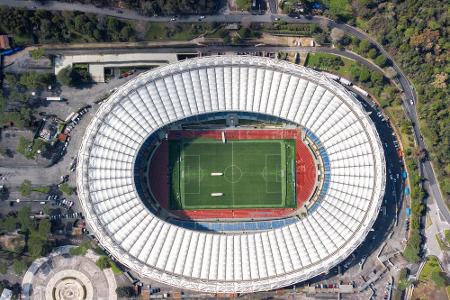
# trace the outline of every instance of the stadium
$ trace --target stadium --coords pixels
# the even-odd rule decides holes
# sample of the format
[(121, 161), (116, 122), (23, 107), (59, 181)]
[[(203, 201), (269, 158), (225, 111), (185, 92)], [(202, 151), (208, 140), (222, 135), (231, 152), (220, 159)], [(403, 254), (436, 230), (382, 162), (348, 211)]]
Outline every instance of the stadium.
[(103, 247), (117, 260), (140, 276), (181, 288), (214, 293), (244, 293), (276, 289), (294, 284), (327, 272), (346, 258), (362, 243), (376, 219), (383, 199), (385, 186), (385, 164), (383, 150), (376, 128), (356, 98), (337, 83), (318, 72), (285, 62), (266, 58), (243, 56), (212, 56), (187, 60), (148, 71), (131, 80), (116, 90), (100, 108), (86, 130), (78, 156), (77, 181), (78, 195), (89, 226)]

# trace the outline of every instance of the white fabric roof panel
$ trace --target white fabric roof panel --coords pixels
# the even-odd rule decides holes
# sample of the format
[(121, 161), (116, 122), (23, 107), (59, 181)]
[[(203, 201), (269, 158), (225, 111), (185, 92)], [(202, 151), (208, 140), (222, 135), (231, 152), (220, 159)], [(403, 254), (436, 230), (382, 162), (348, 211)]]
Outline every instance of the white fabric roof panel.
[[(326, 271), (344, 259), (364, 240), (378, 213), (385, 187), (385, 169), (383, 152), (376, 129), (358, 102), (344, 88), (317, 72), (281, 61), (247, 56), (223, 56), (193, 59), (149, 71), (137, 77), (118, 89), (98, 111), (86, 131), (80, 151), (77, 172), (77, 182), (80, 201), (89, 224), (103, 246), (121, 262), (141, 275), (173, 285), (208, 292), (249, 292), (286, 286)], [(327, 192), (315, 211), (298, 222), (281, 228), (262, 231), (218, 233), (193, 231), (167, 223), (152, 214), (142, 202), (134, 184), (134, 164), (137, 153), (147, 137), (166, 124), (201, 113), (212, 113), (237, 110), (262, 113), (297, 122), (317, 136), (329, 156), (331, 178)]]

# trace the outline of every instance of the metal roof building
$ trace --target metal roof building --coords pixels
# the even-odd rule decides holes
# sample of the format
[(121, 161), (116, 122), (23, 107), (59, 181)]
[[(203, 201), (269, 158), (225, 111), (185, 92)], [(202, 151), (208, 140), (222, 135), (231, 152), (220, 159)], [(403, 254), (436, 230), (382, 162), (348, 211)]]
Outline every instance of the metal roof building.
[[(220, 293), (249, 292), (273, 289), (293, 284), (327, 271), (347, 257), (365, 238), (376, 218), (383, 199), (385, 186), (385, 164), (383, 150), (375, 127), (357, 100), (341, 86), (318, 72), (281, 61), (247, 56), (221, 56), (192, 59), (162, 67), (142, 74), (118, 89), (100, 108), (86, 130), (78, 158), (77, 179), (78, 193), (87, 221), (102, 245), (122, 263), (143, 276), (175, 286), (199, 291)], [(216, 232), (192, 230), (169, 223), (158, 217), (143, 204), (134, 181), (134, 166), (138, 151), (150, 135), (167, 124), (195, 115), (228, 111), (261, 113), (294, 122), (303, 127), (326, 151), (329, 162), (327, 188), (316, 208), (301, 220), (275, 229), (240, 232)]]

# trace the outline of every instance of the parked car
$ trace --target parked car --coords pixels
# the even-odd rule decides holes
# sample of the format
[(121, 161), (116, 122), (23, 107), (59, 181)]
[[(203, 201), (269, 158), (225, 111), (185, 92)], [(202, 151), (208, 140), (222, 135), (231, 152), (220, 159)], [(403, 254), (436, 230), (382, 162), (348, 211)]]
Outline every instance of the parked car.
[(61, 183), (64, 183), (68, 181), (69, 177), (69, 175), (63, 175), (65, 176), (61, 176)]

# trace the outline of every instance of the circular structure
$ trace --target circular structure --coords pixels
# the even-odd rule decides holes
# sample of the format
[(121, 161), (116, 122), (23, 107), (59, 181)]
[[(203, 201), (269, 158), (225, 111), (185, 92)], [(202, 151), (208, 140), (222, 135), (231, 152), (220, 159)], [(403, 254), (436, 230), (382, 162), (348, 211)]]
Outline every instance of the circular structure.
[(231, 165), (226, 168), (224, 172), (225, 179), (231, 183), (234, 183), (239, 182), (242, 176), (242, 171), (239, 167), (235, 165)]
[[(249, 292), (273, 289), (297, 283), (327, 271), (343, 260), (362, 243), (377, 217), (385, 190), (385, 164), (382, 147), (375, 127), (358, 101), (341, 86), (318, 72), (281, 61), (263, 58), (243, 56), (222, 56), (188, 60), (149, 71), (135, 78), (117, 90), (100, 108), (87, 129), (79, 152), (77, 174), (78, 195), (89, 224), (103, 246), (121, 262), (141, 275), (170, 285), (199, 291), (220, 293)], [(154, 133), (174, 122), (207, 114), (228, 113), (249, 113), (275, 117), (298, 125), (319, 150), (323, 166), (322, 181), (316, 203), (303, 218), (275, 229), (222, 232), (191, 230), (171, 223), (143, 203), (141, 187), (136, 180), (136, 164), (140, 162), (139, 153)]]
[(69, 255), (69, 251), (73, 246), (63, 246), (55, 249), (48, 256), (36, 259), (31, 265), (25, 274), (22, 283), (22, 298), (33, 300), (68, 300), (117, 299), (116, 290), (117, 286), (114, 275), (111, 270), (101, 270), (95, 263), (99, 256), (89, 250), (87, 256), (73, 256)]
[(81, 272), (73, 269), (69, 270), (65, 270), (61, 272), (57, 273), (48, 281), (46, 291), (46, 299), (63, 300), (82, 300), (84, 299), (89, 300), (93, 300), (93, 287), (91, 282), (89, 278)]

